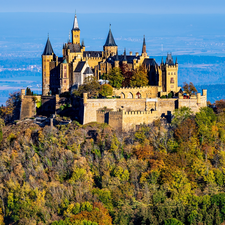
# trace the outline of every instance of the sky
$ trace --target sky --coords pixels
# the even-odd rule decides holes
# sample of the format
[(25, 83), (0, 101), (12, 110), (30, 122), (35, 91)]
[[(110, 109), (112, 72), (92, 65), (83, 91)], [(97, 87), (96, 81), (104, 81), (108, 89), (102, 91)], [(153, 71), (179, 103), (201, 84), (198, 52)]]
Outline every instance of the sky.
[(159, 0), (95, 0), (68, 0), (64, 1), (60, 0), (9, 0), (0, 0), (0, 12), (59, 12), (72, 13), (76, 11), (80, 13), (136, 13), (159, 14), (225, 14), (225, 0)]

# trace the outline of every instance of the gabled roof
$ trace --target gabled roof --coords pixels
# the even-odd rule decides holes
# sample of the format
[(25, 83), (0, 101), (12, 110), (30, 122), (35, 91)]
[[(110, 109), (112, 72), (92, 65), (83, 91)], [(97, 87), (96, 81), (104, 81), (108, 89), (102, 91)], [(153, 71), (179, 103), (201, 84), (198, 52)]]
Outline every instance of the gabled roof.
[(75, 14), (73, 26), (73, 29), (71, 30), (80, 30), (78, 24), (78, 22), (76, 14)]
[(111, 25), (109, 31), (104, 47), (105, 46), (117, 46), (113, 37), (111, 30)]
[(84, 61), (80, 61), (77, 66), (75, 70), (75, 72), (81, 72), (86, 62)]
[(102, 57), (102, 51), (84, 51), (83, 53), (83, 57), (90, 57), (88, 58), (93, 57)]
[(93, 72), (90, 67), (87, 67), (85, 70), (84, 74), (93, 74)]
[(54, 53), (51, 43), (49, 39), (49, 37), (48, 37), (45, 47), (44, 51), (42, 55), (52, 55)]
[(147, 66), (148, 67), (149, 66), (153, 66), (157, 65), (156, 61), (152, 58), (146, 58), (148, 59), (144, 59), (143, 64)]

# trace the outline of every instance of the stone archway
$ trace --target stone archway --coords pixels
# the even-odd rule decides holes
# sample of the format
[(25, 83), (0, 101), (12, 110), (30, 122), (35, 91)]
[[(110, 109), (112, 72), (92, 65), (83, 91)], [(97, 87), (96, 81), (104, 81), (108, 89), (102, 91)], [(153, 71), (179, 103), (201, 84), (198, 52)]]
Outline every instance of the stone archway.
[(133, 98), (133, 94), (130, 92), (129, 91), (127, 98)]
[(120, 95), (121, 98), (125, 98), (125, 94), (122, 92)]

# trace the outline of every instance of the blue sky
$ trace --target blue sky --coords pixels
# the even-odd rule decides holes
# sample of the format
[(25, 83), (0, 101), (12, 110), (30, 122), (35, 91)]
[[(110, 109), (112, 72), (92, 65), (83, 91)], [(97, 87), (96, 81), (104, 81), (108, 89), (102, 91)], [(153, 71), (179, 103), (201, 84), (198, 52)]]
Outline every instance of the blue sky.
[(61, 12), (72, 13), (76, 9), (78, 13), (137, 13), (160, 14), (221, 14), (225, 13), (225, 0), (159, 0), (95, 0), (68, 0), (64, 1), (60, 0), (8, 0), (6, 1), (0, 0), (0, 12)]

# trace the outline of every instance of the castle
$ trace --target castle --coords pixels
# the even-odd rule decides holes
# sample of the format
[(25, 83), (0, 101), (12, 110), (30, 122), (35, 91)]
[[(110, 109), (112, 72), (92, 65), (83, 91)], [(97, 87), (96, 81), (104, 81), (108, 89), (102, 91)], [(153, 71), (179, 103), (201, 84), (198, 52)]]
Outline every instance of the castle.
[[(42, 107), (53, 112), (57, 109), (60, 94), (71, 92), (83, 84), (86, 77), (93, 76), (100, 80), (103, 74), (107, 74), (114, 67), (118, 68), (122, 65), (126, 65), (129, 71), (133, 71), (143, 65), (148, 75), (149, 85), (145, 87), (134, 88), (126, 87), (119, 89), (114, 89), (113, 96), (117, 96), (117, 98), (109, 99), (89, 99), (87, 94), (85, 93), (81, 102), (72, 102), (73, 107), (77, 108), (79, 121), (84, 124), (95, 121), (107, 123), (120, 130), (128, 130), (133, 129), (141, 123), (149, 124), (155, 119), (161, 116), (169, 117), (175, 109), (184, 106), (191, 107), (194, 112), (207, 105), (207, 91), (203, 89), (203, 94), (198, 93), (197, 96), (193, 96), (189, 99), (184, 99), (178, 86), (178, 60), (174, 61), (172, 55), (168, 54), (165, 62), (162, 60), (159, 66), (154, 59), (149, 57), (146, 50), (146, 43), (144, 35), (141, 54), (137, 53), (127, 55), (125, 49), (123, 54), (119, 56), (117, 46), (110, 26), (107, 38), (103, 47), (103, 51), (86, 51), (84, 41), (80, 42), (80, 30), (76, 14), (71, 32), (73, 40), (63, 44), (62, 57), (58, 57), (54, 53), (49, 37), (48, 38), (42, 56), (42, 94), (41, 98), (43, 104), (48, 106)], [(29, 97), (22, 90), (22, 95), (21, 118), (30, 115), (34, 113), (34, 108), (29, 111), (26, 103)], [(162, 99), (161, 96), (167, 96), (172, 91), (177, 97)]]

